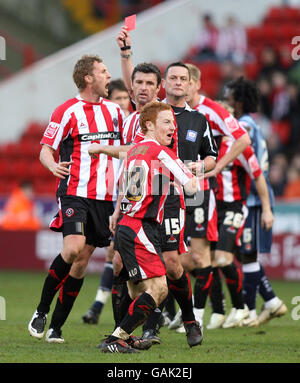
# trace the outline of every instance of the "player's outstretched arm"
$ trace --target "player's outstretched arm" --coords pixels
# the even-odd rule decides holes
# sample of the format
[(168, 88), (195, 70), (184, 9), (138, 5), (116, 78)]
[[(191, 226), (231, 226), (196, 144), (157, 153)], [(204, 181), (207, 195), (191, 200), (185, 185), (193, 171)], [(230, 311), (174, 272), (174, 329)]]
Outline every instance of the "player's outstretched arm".
[(93, 158), (97, 158), (98, 153), (99, 154), (103, 154), (111, 156), (115, 158), (122, 159), (126, 157), (127, 152), (131, 149), (132, 145), (123, 145), (117, 146), (107, 145), (103, 145), (95, 143), (94, 143), (89, 146), (88, 151), (89, 155)]
[(193, 195), (194, 194), (198, 191), (198, 181), (196, 176), (193, 176), (184, 186), (184, 188), (185, 192), (189, 195)]
[(194, 174), (198, 175), (202, 175), (206, 172), (210, 172), (211, 171), (215, 168), (216, 164), (216, 160), (212, 157), (211, 156), (207, 156), (204, 160), (202, 160), (195, 162), (191, 162), (186, 165), (189, 170)]
[(59, 178), (63, 179), (68, 176), (69, 176), (70, 172), (69, 167), (73, 162), (74, 161), (66, 161), (57, 163), (54, 158), (54, 154), (55, 150), (47, 145), (43, 144), (40, 153), (40, 160), (44, 167), (54, 174), (53, 175)]

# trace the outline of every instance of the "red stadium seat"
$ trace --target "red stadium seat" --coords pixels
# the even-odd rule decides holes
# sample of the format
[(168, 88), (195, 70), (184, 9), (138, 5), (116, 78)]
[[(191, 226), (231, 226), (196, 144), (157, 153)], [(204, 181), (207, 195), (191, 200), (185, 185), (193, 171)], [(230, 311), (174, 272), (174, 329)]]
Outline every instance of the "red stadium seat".
[(34, 189), (36, 194), (49, 195), (53, 196), (55, 195), (56, 187), (56, 181), (55, 177), (52, 177), (51, 179), (46, 182), (40, 179), (35, 179), (33, 185), (34, 183)]
[(273, 131), (277, 133), (280, 138), (280, 139), (283, 144), (287, 144), (289, 140), (290, 136), (291, 127), (289, 122), (287, 121), (273, 121), (272, 123), (272, 127)]
[(262, 32), (260, 28), (258, 27), (253, 27), (251, 28), (247, 28), (247, 34), (248, 42), (250, 46), (252, 45), (256, 45), (257, 43), (261, 41), (262, 36)]

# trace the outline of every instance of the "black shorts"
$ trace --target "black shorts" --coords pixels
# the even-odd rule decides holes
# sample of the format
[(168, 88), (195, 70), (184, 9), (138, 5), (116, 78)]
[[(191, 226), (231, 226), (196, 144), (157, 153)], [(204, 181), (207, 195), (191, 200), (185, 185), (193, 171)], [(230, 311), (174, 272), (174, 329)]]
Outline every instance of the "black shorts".
[(184, 236), (185, 242), (189, 244), (191, 238), (206, 238), (210, 241), (217, 241), (218, 237), (217, 222), (217, 216), (215, 195), (212, 189), (204, 191), (204, 196), (202, 204), (196, 207), (192, 208), (187, 208), (186, 215), (185, 231)]
[[(178, 250), (179, 253), (184, 253), (188, 250), (184, 242), (185, 209), (180, 208), (179, 197), (177, 196), (168, 196), (165, 204), (163, 221), (160, 227), (161, 243), (161, 247), (163, 252), (167, 251), (171, 251)], [(175, 198), (179, 199), (174, 203)]]
[(218, 225), (218, 229), (219, 237), (218, 242), (211, 242), (211, 250), (220, 250), (232, 253), (234, 253), (236, 246), (238, 246), (245, 222), (247, 214), (247, 209), (245, 205), (243, 205), (241, 201), (229, 202), (217, 201)]
[(109, 224), (110, 216), (113, 214), (114, 210), (113, 202), (109, 201), (103, 201), (74, 196), (64, 196), (60, 198), (60, 205), (63, 224), (62, 230), (63, 236), (72, 235), (84, 235), (86, 238), (86, 243), (95, 247), (104, 247), (109, 246), (112, 234), (109, 229)]
[(260, 254), (268, 254), (271, 252), (272, 240), (272, 228), (266, 231), (261, 225), (261, 217), (262, 211), (261, 206), (255, 206), (251, 207), (248, 207), (248, 215), (246, 220), (242, 238), (242, 243), (241, 252), (246, 255), (249, 255), (253, 253)]
[(117, 226), (114, 241), (114, 248), (119, 252), (126, 270), (131, 281), (135, 283), (143, 280), (162, 276), (166, 274), (166, 270), (162, 255), (160, 243), (160, 237), (159, 228), (160, 226), (157, 222), (149, 220), (143, 220), (123, 215)]

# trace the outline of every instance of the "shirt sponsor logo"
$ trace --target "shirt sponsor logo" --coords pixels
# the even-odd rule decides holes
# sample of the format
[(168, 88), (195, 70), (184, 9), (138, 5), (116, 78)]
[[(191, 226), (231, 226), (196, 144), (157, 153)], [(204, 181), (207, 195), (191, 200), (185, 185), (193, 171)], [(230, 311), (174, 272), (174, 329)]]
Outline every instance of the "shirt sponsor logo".
[(121, 137), (120, 132), (96, 132), (98, 133), (93, 133), (79, 134), (78, 137), (79, 141), (84, 142), (98, 140), (109, 140), (107, 139), (114, 140), (119, 140)]
[(193, 130), (188, 130), (187, 133), (186, 138), (188, 141), (195, 142), (197, 137), (197, 132)]
[(224, 121), (228, 128), (231, 133), (232, 133), (240, 127), (240, 126), (236, 119), (231, 115), (226, 118), (225, 119)]
[(52, 122), (50, 122), (44, 134), (44, 136), (48, 138), (53, 139), (57, 132), (60, 126), (59, 124)]

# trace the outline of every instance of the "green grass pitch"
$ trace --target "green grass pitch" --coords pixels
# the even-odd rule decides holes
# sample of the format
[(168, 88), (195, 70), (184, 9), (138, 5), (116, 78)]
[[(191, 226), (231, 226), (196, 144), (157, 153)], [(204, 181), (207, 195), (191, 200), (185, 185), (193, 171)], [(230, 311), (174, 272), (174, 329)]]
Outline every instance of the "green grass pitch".
[[(47, 344), (44, 339), (38, 340), (29, 336), (27, 326), (39, 300), (42, 286), (46, 273), (9, 271), (1, 270), (0, 275), (0, 296), (5, 297), (6, 307), (6, 320), (0, 320), (0, 363), (156, 363), (280, 363), (300, 363), (300, 319), (296, 320), (300, 315), (300, 306), (291, 303), (294, 296), (300, 296), (299, 282), (272, 281), (273, 288), (279, 297), (285, 301), (289, 311), (284, 317), (274, 319), (265, 325), (255, 328), (245, 328), (205, 330), (203, 344), (197, 347), (189, 348), (185, 334), (179, 334), (164, 327), (160, 332), (162, 343), (138, 354), (103, 354), (95, 346), (113, 329), (113, 319), (110, 300), (105, 306), (98, 325), (91, 325), (83, 324), (81, 318), (94, 300), (99, 281), (99, 275), (87, 275), (84, 284), (71, 313), (63, 328), (64, 344)], [(208, 322), (210, 314), (210, 308), (207, 304), (204, 320), (204, 325)], [(263, 301), (258, 296), (257, 311), (259, 312)], [(231, 307), (226, 288), (224, 288), (227, 298), (227, 311)], [(140, 336), (141, 329), (137, 329), (135, 333)], [(52, 311), (55, 303), (53, 302)]]

